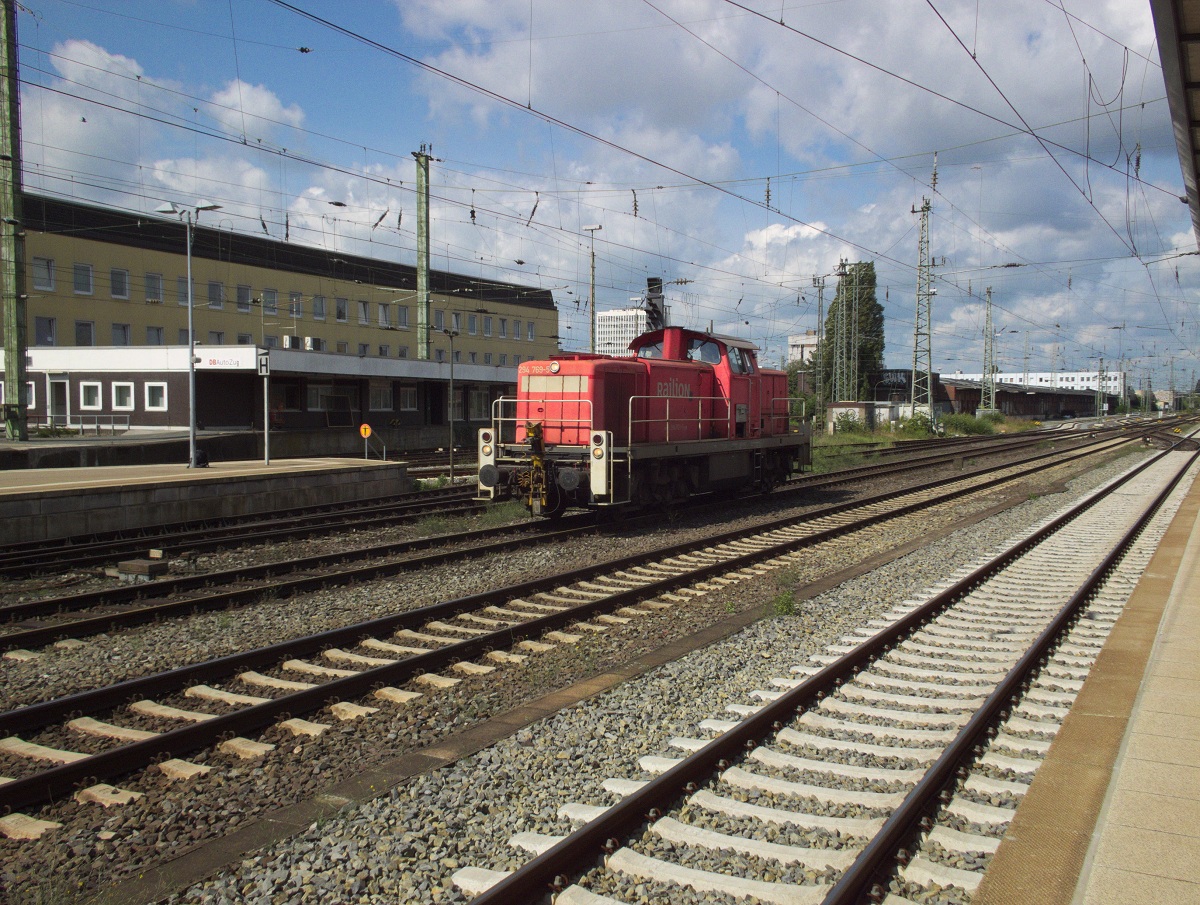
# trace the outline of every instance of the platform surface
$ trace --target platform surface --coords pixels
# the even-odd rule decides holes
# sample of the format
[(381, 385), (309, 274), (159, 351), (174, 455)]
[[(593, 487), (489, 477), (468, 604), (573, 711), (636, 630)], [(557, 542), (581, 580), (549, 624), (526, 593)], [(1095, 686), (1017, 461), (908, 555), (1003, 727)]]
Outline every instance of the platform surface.
[(383, 462), (373, 459), (341, 457), (321, 457), (297, 459), (272, 459), (268, 465), (260, 460), (215, 462), (204, 468), (188, 468), (186, 464), (167, 464), (0, 470), (0, 497), (22, 494), (70, 490), (124, 487), (138, 485), (195, 482), (340, 469), (404, 464), (400, 461)]

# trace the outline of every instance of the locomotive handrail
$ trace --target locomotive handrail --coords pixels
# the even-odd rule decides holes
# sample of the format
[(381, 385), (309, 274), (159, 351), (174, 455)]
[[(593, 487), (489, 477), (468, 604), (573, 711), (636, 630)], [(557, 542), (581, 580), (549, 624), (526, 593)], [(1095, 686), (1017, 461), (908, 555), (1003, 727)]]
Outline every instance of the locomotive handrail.
[[(671, 403), (697, 403), (695, 430), (695, 437), (676, 437), (676, 440), (704, 439), (704, 427), (706, 422), (715, 425), (723, 425), (726, 431), (725, 436), (731, 437), (735, 434), (732, 418), (733, 411), (728, 399), (722, 396), (705, 397), (663, 396), (630, 396), (628, 404), (629, 443), (634, 443), (636, 425), (665, 425), (663, 442), (671, 442), (671, 428), (673, 421), (671, 413)], [(665, 412), (662, 418), (649, 417), (638, 419), (634, 418), (634, 404), (639, 401), (647, 402), (652, 401), (666, 403)], [(717, 416), (715, 404), (711, 416), (706, 418), (703, 414), (703, 402), (719, 403), (725, 407), (725, 416)], [(683, 418), (677, 420), (682, 422)]]
[[(803, 427), (807, 418), (806, 405), (807, 401), (806, 397), (773, 397), (769, 403), (769, 408), (766, 417), (773, 419), (784, 419), (790, 431), (791, 419), (797, 416), (791, 410), (792, 403), (801, 403), (801, 411), (799, 415)], [(782, 411), (777, 411), (776, 403), (783, 403), (784, 407)]]

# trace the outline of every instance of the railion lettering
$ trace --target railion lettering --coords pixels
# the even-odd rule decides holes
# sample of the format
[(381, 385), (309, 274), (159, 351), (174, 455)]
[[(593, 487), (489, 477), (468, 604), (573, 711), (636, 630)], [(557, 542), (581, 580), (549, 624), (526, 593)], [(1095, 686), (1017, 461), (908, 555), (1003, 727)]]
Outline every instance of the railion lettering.
[(693, 397), (692, 387), (689, 383), (673, 378), (666, 381), (659, 381), (657, 384), (657, 396), (680, 397)]

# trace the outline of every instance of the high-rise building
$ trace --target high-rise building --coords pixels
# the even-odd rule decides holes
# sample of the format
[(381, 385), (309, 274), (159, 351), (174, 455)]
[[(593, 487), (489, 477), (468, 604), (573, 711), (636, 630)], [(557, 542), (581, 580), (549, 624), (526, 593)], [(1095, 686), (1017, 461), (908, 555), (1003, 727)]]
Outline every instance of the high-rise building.
[(647, 331), (648, 321), (646, 312), (640, 308), (630, 308), (598, 312), (597, 318), (597, 353), (621, 357), (629, 357), (633, 355), (628, 348), (633, 339)]

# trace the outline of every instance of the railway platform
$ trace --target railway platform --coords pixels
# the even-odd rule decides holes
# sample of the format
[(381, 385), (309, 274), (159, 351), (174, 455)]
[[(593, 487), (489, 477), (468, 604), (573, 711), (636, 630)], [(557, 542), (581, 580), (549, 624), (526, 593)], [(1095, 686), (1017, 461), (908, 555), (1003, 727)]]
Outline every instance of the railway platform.
[(972, 905), (1172, 905), (1200, 901), (1200, 483), (1195, 482), (1139, 582), (1016, 813), (975, 897)]
[(409, 488), (406, 463), (346, 458), (304, 458), (263, 461), (222, 461), (203, 468), (189, 468), (183, 464), (0, 470), (0, 544), (5, 544), (128, 530), (154, 525), (243, 516), (305, 506), (341, 503), (391, 496)]

